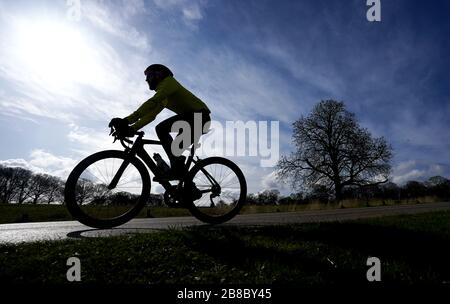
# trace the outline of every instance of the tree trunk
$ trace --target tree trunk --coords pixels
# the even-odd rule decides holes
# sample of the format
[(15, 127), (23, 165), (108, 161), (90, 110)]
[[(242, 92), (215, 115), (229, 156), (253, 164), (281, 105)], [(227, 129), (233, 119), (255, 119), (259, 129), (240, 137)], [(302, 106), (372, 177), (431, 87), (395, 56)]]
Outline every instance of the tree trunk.
[(336, 200), (339, 204), (339, 208), (343, 208), (342, 199), (343, 199), (342, 192), (342, 184), (341, 186), (340, 182), (335, 182), (335, 198)]

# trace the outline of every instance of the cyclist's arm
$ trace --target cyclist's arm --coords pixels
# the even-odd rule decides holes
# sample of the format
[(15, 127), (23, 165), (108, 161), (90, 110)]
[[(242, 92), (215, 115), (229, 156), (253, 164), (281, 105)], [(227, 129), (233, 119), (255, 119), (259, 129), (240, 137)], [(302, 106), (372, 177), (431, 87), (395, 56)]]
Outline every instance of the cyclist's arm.
[(147, 101), (132, 114), (129, 116), (127, 118), (130, 124), (134, 124), (132, 126), (135, 131), (136, 131), (143, 127), (154, 120), (157, 115), (163, 110), (164, 106), (163, 102), (156, 102), (151, 99)]
[(143, 127), (155, 119), (155, 118), (163, 109), (167, 104), (167, 97), (175, 92), (177, 88), (176, 82), (172, 81), (171, 78), (167, 78), (161, 82), (155, 95), (151, 98), (145, 102), (133, 113), (126, 118), (130, 124), (133, 124), (132, 128), (136, 131)]

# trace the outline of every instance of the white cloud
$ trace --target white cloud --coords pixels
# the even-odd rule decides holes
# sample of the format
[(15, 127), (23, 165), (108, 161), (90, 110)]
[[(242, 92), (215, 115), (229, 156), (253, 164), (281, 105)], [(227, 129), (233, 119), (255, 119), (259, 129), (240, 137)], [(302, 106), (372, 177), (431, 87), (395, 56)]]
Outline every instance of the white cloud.
[(330, 94), (330, 96), (341, 96), (345, 85), (338, 72), (333, 69), (333, 67), (325, 64), (321, 65), (316, 65), (311, 63), (307, 60), (304, 60), (306, 56), (299, 56), (298, 50), (290, 50), (289, 46), (277, 40), (277, 35), (273, 32), (265, 42), (255, 45), (256, 49), (269, 56), (282, 67), (291, 73), (291, 75), (301, 83), (307, 84), (321, 89)]
[(278, 181), (276, 177), (277, 172), (276, 169), (272, 169), (274, 170), (268, 174), (264, 176), (261, 182), (261, 186), (258, 188), (264, 190), (268, 190), (275, 189), (279, 191), (281, 196), (288, 196), (297, 190), (293, 189), (291, 184), (285, 181), (286, 182), (280, 181)]
[(27, 161), (24, 159), (9, 159), (7, 160), (2, 160), (0, 161), (0, 165), (2, 165), (6, 167), (17, 167), (27, 169), (33, 172), (38, 173), (45, 173), (45, 172), (42, 168), (36, 167), (32, 165)]
[(144, 0), (122, 0), (122, 4), (124, 7), (122, 11), (125, 18), (127, 19), (135, 17), (137, 15), (145, 14), (147, 11)]
[(80, 127), (74, 124), (70, 124), (71, 129), (67, 136), (68, 140), (73, 143), (76, 148), (73, 150), (80, 157), (85, 157), (91, 154), (99, 151), (104, 150), (115, 148), (121, 149), (120, 143), (115, 143), (113, 146), (113, 138), (109, 136), (109, 129), (105, 128), (101, 130), (98, 130), (85, 127)]
[(37, 149), (32, 151), (30, 155), (30, 159), (29, 163), (30, 165), (40, 169), (46, 173), (55, 176), (62, 178), (64, 181), (72, 170), (76, 163), (75, 160), (67, 157), (57, 156), (45, 151)]
[(444, 176), (448, 176), (450, 173), (450, 166), (421, 160), (410, 160), (408, 161), (402, 162), (393, 167), (393, 172), (392, 174), (393, 178), (393, 182), (400, 185), (413, 180), (425, 180), (433, 176), (439, 175)]
[(193, 5), (183, 8), (183, 16), (188, 20), (193, 20), (193, 21), (202, 19), (203, 17), (200, 9), (198, 5), (194, 4)]
[(180, 77), (188, 88), (192, 88), (193, 92), (205, 101), (211, 108), (214, 119), (222, 120), (254, 120), (262, 116), (289, 124), (302, 112), (302, 106), (298, 104), (297, 96), (291, 94), (288, 83), (281, 79), (269, 69), (250, 62), (228, 47), (211, 47), (200, 49), (186, 55), (190, 58), (189, 62), (176, 62)]
[[(75, 27), (75, 23), (68, 23), (67, 20), (48, 19), (41, 22), (38, 16), (30, 17), (2, 13), (0, 24), (0, 78), (6, 79), (8, 87), (13, 94), (3, 94), (0, 99), (0, 108), (4, 114), (25, 119), (40, 117), (49, 117), (70, 123), (86, 119), (107, 121), (110, 117), (130, 114), (139, 104), (149, 97), (142, 73), (147, 60), (142, 52), (127, 53), (126, 50), (112, 48), (101, 35), (94, 37), (83, 27)], [(71, 51), (55, 52), (60, 48), (73, 49), (63, 44), (67, 42), (57, 40), (67, 32), (74, 37), (78, 37), (77, 48)], [(47, 39), (48, 43), (36, 48), (25, 47), (29, 38), (33, 36), (37, 39)], [(48, 31), (43, 29), (55, 27), (59, 30)], [(34, 32), (26, 30), (32, 25)], [(109, 24), (113, 27), (113, 20), (108, 20)], [(82, 55), (76, 50), (81, 50)]]
[(203, 19), (203, 12), (206, 2), (205, 0), (172, 0), (153, 0), (153, 1), (157, 7), (166, 11), (175, 10), (179, 11), (182, 15), (184, 22), (188, 25), (195, 25), (195, 23)]
[(150, 47), (149, 39), (147, 33), (141, 32), (126, 22), (132, 17), (134, 17), (139, 14), (144, 14), (146, 10), (143, 1), (123, 1), (120, 6), (108, 1), (107, 6), (101, 1), (84, 1), (82, 7), (82, 17), (88, 20), (95, 26), (109, 34), (115, 36), (128, 45), (138, 49), (148, 51)]
[(70, 158), (59, 156), (54, 155), (44, 150), (37, 149), (30, 152), (30, 160), (20, 159), (12, 159), (0, 161), (0, 164), (9, 167), (19, 167), (27, 169), (35, 173), (47, 174), (59, 177), (64, 180), (65, 180), (75, 165), (76, 161)]
[(264, 176), (261, 182), (263, 189), (271, 189), (276, 188), (278, 183), (277, 184), (276, 177), (276, 172), (274, 171), (268, 174), (269, 175)]

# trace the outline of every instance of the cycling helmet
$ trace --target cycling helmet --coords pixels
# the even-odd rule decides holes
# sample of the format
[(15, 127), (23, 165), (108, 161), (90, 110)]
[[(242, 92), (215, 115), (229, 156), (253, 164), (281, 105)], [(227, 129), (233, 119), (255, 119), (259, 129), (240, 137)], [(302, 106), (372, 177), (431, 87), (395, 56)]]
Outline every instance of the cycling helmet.
[(173, 76), (173, 74), (169, 68), (161, 64), (153, 64), (149, 66), (148, 66), (144, 72), (145, 76), (146, 74), (146, 79), (150, 86), (150, 90), (155, 90), (159, 82), (167, 77), (172, 76)]

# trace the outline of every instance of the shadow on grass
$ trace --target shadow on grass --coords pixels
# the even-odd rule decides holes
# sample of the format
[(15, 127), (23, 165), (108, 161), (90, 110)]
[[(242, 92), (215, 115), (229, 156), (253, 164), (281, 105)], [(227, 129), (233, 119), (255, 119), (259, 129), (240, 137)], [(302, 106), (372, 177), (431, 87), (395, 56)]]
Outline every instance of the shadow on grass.
[(271, 267), (273, 281), (304, 283), (367, 283), (366, 273), (369, 268), (366, 263), (368, 257), (375, 256), (381, 259), (384, 282), (389, 282), (418, 283), (416, 282), (450, 283), (450, 239), (448, 234), (441, 234), (355, 222), (349, 223), (331, 223), (289, 226), (249, 228), (217, 227), (213, 228), (193, 227), (185, 237), (185, 244), (193, 250), (197, 251), (232, 267), (254, 271), (264, 265)]
[(166, 231), (166, 229), (158, 228), (121, 228), (99, 229), (91, 228), (87, 229), (69, 232), (66, 236), (71, 239), (95, 239), (99, 237), (117, 236), (126, 235), (131, 235), (135, 234), (146, 233)]
[[(71, 232), (67, 236), (80, 241), (62, 241), (0, 246), (0, 282), (66, 282), (66, 259), (76, 255), (83, 262), (83, 282), (93, 283), (134, 284), (165, 283), (191, 284), (200, 283), (273, 283), (318, 286), (329, 285), (345, 285), (352, 288), (366, 284), (367, 258), (372, 255), (381, 259), (382, 282), (399, 284), (421, 283), (441, 285), (445, 282), (450, 282), (450, 245), (450, 212), (365, 220), (351, 222), (272, 226), (258, 226), (204, 225), (181, 229), (174, 227), (164, 229), (159, 233), (140, 234), (150, 229), (118, 228), (105, 230), (88, 228)], [(96, 238), (107, 234), (126, 234), (118, 238)]]

